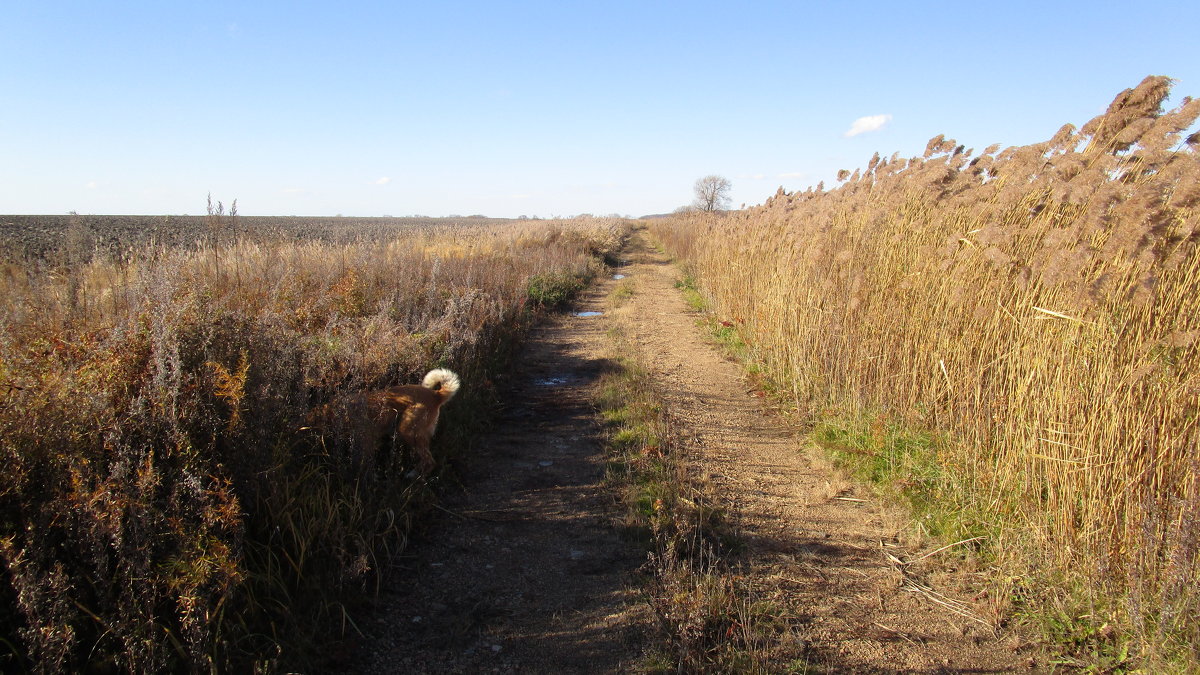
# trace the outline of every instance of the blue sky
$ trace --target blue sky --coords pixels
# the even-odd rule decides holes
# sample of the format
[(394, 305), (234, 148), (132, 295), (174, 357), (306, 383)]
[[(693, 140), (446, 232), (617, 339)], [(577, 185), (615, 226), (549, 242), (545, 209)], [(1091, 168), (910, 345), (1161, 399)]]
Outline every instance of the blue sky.
[[(779, 187), (798, 190), (865, 164), (873, 153), (915, 155), (939, 132), (976, 148), (1043, 141), (1065, 122), (1081, 124), (1102, 111), (1117, 93), (1153, 73), (1178, 79), (1171, 101), (1200, 93), (1200, 51), (1191, 35), (1200, 18), (1200, 3), (1168, 1), (1119, 6), (1090, 2), (921, 3), (683, 2), (389, 2), (385, 3), (219, 2), (75, 3), (2, 0), (0, 15), (0, 213), (192, 214), (203, 212), (207, 193), (249, 215), (552, 215), (664, 213), (690, 201), (695, 179), (714, 172), (732, 180), (734, 205), (761, 203)], [(867, 131), (847, 136), (860, 118), (876, 118)]]

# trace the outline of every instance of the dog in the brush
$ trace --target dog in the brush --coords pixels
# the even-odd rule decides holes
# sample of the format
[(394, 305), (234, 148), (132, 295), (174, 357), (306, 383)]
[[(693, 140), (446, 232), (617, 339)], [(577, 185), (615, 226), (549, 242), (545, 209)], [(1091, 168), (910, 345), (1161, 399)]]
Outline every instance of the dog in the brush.
[[(365, 415), (364, 446), (374, 450), (385, 439), (394, 434), (415, 453), (419, 472), (425, 476), (435, 467), (430, 445), (436, 429), (441, 409), (458, 391), (461, 383), (457, 375), (450, 370), (438, 368), (428, 372), (420, 385), (402, 385), (358, 394), (351, 400), (347, 409)], [(326, 404), (309, 417), (320, 426), (330, 421), (332, 408)]]

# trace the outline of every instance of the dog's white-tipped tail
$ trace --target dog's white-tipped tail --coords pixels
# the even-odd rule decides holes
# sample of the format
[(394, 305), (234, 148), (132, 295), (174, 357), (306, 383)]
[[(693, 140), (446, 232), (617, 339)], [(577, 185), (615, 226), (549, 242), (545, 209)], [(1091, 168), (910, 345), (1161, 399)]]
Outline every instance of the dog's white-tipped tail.
[(458, 376), (453, 372), (447, 369), (438, 368), (430, 371), (423, 379), (422, 384), (426, 388), (438, 390), (442, 397), (443, 403), (451, 399), (459, 389), (461, 384)]

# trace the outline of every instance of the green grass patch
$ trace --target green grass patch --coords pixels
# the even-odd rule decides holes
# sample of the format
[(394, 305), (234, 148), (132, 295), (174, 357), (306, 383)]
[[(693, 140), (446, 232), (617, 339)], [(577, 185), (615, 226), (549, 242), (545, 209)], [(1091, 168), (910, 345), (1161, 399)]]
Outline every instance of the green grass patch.
[(731, 322), (719, 320), (714, 317), (709, 319), (709, 330), (718, 347), (727, 355), (742, 363), (743, 367), (752, 375), (760, 375), (759, 368), (754, 361), (750, 345), (745, 340), (742, 333), (736, 325)]
[(1049, 644), (1055, 645), (1057, 654), (1050, 662), (1056, 665), (1081, 669), (1087, 672), (1110, 673), (1130, 672), (1131, 645), (1115, 626), (1119, 625), (1117, 612), (1105, 606), (1106, 602), (1098, 605), (1095, 589), (1076, 586), (1048, 602), (1041, 598), (1026, 598), (1018, 591), (1014, 599), (1017, 619), (1035, 627)]
[(997, 531), (998, 526), (972, 506), (968, 498), (966, 478), (947, 469), (942, 460), (946, 454), (943, 439), (928, 431), (909, 427), (881, 416), (860, 415), (848, 418), (829, 418), (816, 423), (810, 438), (827, 451), (836, 464), (857, 480), (873, 487), (876, 491), (905, 505), (911, 510), (915, 526), (925, 535), (955, 541), (977, 537), (984, 537), (973, 549), (981, 550)]
[[(679, 438), (648, 373), (626, 359), (616, 359), (620, 367), (602, 377), (594, 401), (607, 427), (608, 460), (606, 481), (622, 502), (621, 519), (626, 535), (646, 546), (649, 556), (645, 571), (645, 595), (658, 621), (659, 646), (641, 663), (642, 672), (777, 672), (777, 664), (770, 664), (769, 648), (785, 630), (776, 607), (752, 600), (753, 593), (744, 577), (731, 573), (725, 557), (738, 551), (739, 543), (714, 495), (712, 485), (689, 473), (684, 465)], [(803, 667), (789, 665), (783, 672), (805, 672)], [(619, 330), (613, 340), (621, 345)]]
[(608, 297), (608, 303), (610, 307), (619, 307), (633, 297), (636, 292), (636, 283), (633, 279), (627, 278), (620, 281)]
[[(759, 369), (752, 358), (751, 349), (737, 323), (732, 321), (719, 319), (715, 316), (709, 315), (701, 321), (722, 351), (741, 362), (753, 374), (757, 374)], [(676, 280), (674, 285), (678, 290), (691, 311), (698, 313), (708, 313), (710, 305), (699, 289), (696, 277), (689, 268), (681, 266), (682, 277)]]
[(675, 282), (675, 287), (679, 289), (685, 301), (691, 310), (695, 312), (704, 312), (708, 307), (708, 303), (700, 292), (698, 287), (696, 278), (690, 270), (683, 268), (683, 276)]
[(628, 534), (639, 540), (650, 541), (652, 530), (662, 527), (671, 516), (670, 508), (678, 499), (678, 478), (674, 464), (664, 454), (667, 425), (660, 403), (648, 387), (649, 374), (625, 360), (617, 359), (621, 368), (602, 377), (595, 402), (607, 427), (607, 443), (609, 454), (607, 481), (620, 492), (625, 509), (623, 520)]

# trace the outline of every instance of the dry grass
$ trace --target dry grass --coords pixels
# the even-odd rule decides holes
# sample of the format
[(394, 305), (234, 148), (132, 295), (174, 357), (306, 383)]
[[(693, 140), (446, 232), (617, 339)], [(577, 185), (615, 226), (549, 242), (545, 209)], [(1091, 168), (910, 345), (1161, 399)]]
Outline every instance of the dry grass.
[[(650, 374), (637, 362), (636, 351), (628, 342), (621, 322), (614, 322), (609, 329), (617, 368), (601, 377), (595, 401), (607, 426), (607, 483), (620, 497), (622, 530), (647, 548), (648, 559), (642, 570), (644, 596), (657, 620), (656, 644), (644, 657), (640, 670), (651, 673), (735, 672), (740, 673), (779, 672), (779, 663), (794, 656), (780, 640), (781, 626), (770, 604), (757, 599), (746, 574), (740, 571), (733, 554), (742, 545), (711, 479), (700, 471), (687, 455), (675, 415), (667, 407)], [(618, 305), (632, 293), (632, 284), (621, 284), (609, 296), (610, 305)]]
[(657, 620), (657, 647), (649, 652), (641, 668), (647, 672), (755, 672), (763, 670), (744, 667), (751, 663), (760, 667), (766, 659), (757, 647), (764, 639), (756, 633), (748, 590), (732, 573), (722, 555), (735, 540), (709, 484), (689, 472), (674, 421), (651, 384), (649, 374), (623, 356), (616, 360), (621, 368), (602, 377), (596, 403), (608, 425), (608, 485), (619, 493), (623, 509), (621, 525), (626, 533), (646, 545), (649, 560), (642, 568), (645, 596)]
[(1033, 608), (1049, 593), (1062, 605), (1069, 640), (1078, 639), (1081, 652), (1130, 649), (1145, 663), (1200, 664), (1200, 457), (1200, 254), (1200, 166), (1197, 134), (1186, 135), (1200, 113), (1200, 100), (1185, 99), (1176, 109), (1162, 111), (1170, 80), (1154, 76), (1118, 96), (1106, 113), (1077, 129), (1067, 124), (1047, 142), (975, 154), (939, 135), (921, 158), (874, 158), (837, 189), (777, 194), (762, 206), (724, 217), (685, 216), (658, 223), (655, 234), (691, 268), (712, 310), (731, 323), (776, 384), (801, 412), (819, 420), (860, 420), (865, 433), (891, 426), (933, 431), (942, 491), (974, 514), (988, 514), (993, 549), (1024, 589), (1015, 599)]
[(0, 669), (54, 672), (94, 669), (135, 672), (272, 670), (289, 666), (316, 667), (318, 656), (352, 628), (357, 599), (377, 587), (389, 557), (402, 550), (416, 503), (429, 494), (426, 483), (405, 475), (412, 462), (395, 452), (385, 464), (364, 456), (348, 425), (320, 436), (302, 423), (308, 410), (364, 388), (414, 382), (435, 364), (454, 368), (466, 387), (447, 409), (435, 455), (467, 448), (493, 396), (491, 381), (541, 306), (552, 304), (600, 268), (600, 256), (618, 245), (627, 228), (621, 221), (593, 219), (422, 230), (342, 244), (238, 239), (234, 214), (211, 206), (206, 245), (184, 249), (150, 245), (114, 258), (65, 252), (61, 264), (9, 265), (0, 283), (0, 462), (5, 466), (0, 501)]

